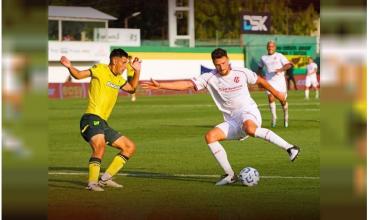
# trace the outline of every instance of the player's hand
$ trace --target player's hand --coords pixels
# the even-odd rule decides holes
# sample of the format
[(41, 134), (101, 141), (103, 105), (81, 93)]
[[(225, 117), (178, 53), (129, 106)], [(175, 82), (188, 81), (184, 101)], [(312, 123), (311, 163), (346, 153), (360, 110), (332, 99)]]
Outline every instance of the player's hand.
[(63, 56), (62, 56), (60, 60), (60, 63), (67, 68), (73, 67), (72, 66), (72, 65), (70, 61), (67, 57)]
[(279, 72), (283, 72), (285, 71), (281, 68), (279, 69), (277, 69), (275, 70), (276, 74), (281, 73)]
[(142, 83), (141, 86), (142, 88), (147, 89), (155, 90), (156, 89), (160, 89), (160, 83), (159, 83), (156, 81), (152, 79), (150, 80), (152, 81)]
[(143, 61), (139, 60), (138, 56), (137, 58), (136, 56), (131, 64), (130, 62), (131, 67), (133, 68), (135, 72), (139, 72), (141, 69), (141, 62)]

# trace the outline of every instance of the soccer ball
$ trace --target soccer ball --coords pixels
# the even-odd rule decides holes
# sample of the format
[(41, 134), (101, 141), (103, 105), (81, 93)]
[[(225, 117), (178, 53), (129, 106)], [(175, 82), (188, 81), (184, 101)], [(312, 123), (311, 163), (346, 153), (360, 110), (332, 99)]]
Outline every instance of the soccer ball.
[(242, 169), (239, 174), (239, 178), (243, 185), (250, 186), (252, 186), (257, 185), (260, 178), (259, 173), (255, 168), (249, 167), (245, 167), (247, 168)]

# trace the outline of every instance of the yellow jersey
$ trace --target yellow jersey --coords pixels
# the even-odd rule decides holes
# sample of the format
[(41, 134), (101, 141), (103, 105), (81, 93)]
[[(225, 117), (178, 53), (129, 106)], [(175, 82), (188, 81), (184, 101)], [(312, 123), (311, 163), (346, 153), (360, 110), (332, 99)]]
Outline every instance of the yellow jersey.
[(96, 64), (89, 69), (91, 73), (91, 79), (89, 87), (88, 96), (88, 106), (86, 112), (87, 113), (98, 115), (98, 116), (107, 121), (112, 111), (117, 99), (119, 92), (120, 88), (124, 86), (128, 82), (120, 75), (115, 76), (110, 70), (108, 65), (104, 64)]

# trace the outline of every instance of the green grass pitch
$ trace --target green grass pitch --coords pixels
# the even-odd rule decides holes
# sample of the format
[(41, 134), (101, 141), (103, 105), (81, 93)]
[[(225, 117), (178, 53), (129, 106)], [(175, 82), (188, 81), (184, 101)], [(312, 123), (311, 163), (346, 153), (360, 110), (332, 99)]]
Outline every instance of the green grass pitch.
[[(320, 159), (319, 154), (320, 132), (320, 104), (318, 100), (305, 101), (302, 91), (289, 92), (289, 128), (283, 128), (283, 116), (281, 108), (277, 104), (278, 126), (272, 130), (288, 141), (301, 147), (301, 155), (294, 163), (290, 162), (287, 153), (272, 144), (256, 138), (249, 138), (245, 141), (226, 141), (222, 142), (228, 155), (229, 160), (236, 172), (247, 166), (255, 167), (262, 176), (258, 185), (254, 187), (247, 187), (240, 184), (218, 187), (214, 185), (222, 171), (211, 154), (204, 140), (205, 132), (223, 121), (221, 113), (217, 109), (209, 95), (205, 94), (190, 95), (139, 97), (135, 103), (130, 102), (129, 97), (120, 97), (108, 122), (110, 126), (132, 139), (138, 145), (136, 154), (114, 179), (125, 186), (121, 189), (106, 188), (105, 192), (92, 192), (85, 190), (87, 175), (87, 166), (91, 151), (89, 146), (79, 135), (79, 120), (86, 108), (87, 100), (78, 99), (68, 100), (49, 100), (49, 148), (48, 205), (49, 219), (248, 219), (319, 219), (320, 191)], [(270, 114), (267, 103), (267, 98), (263, 92), (252, 92), (252, 96), (259, 106), (263, 120), (263, 127), (270, 128)], [(102, 162), (102, 172), (108, 166), (117, 150), (108, 146)]]

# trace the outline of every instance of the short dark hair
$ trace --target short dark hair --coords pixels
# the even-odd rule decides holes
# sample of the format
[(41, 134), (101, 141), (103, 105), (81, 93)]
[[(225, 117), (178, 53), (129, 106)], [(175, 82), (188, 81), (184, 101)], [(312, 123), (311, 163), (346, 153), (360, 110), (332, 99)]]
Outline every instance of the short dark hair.
[(124, 57), (128, 58), (128, 53), (122, 49), (120, 48), (118, 49), (113, 49), (111, 52), (109, 57), (110, 57), (111, 60), (113, 57)]
[(221, 58), (225, 56), (225, 57), (229, 57), (227, 55), (227, 51), (221, 48), (218, 48), (214, 50), (211, 55), (212, 59), (213, 60)]

